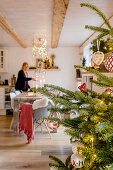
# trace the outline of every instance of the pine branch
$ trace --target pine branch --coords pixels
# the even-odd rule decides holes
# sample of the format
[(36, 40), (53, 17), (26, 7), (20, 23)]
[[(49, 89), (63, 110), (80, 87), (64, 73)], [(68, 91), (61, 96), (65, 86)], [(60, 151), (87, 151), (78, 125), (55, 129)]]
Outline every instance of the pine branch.
[(71, 140), (76, 139), (77, 139), (77, 140), (81, 138), (81, 136), (82, 132), (78, 129), (66, 129), (65, 132), (69, 135), (71, 136)]
[(68, 166), (71, 162), (71, 155), (69, 155), (66, 160), (65, 163), (66, 167), (68, 167)]
[(61, 160), (54, 156), (50, 155), (49, 157), (52, 161), (53, 160), (59, 165), (63, 167), (65, 167), (65, 165)]
[(109, 121), (107, 121), (102, 123), (98, 125), (97, 124), (97, 129), (102, 135), (105, 141), (106, 140), (107, 140), (112, 137), (113, 139), (113, 123), (111, 122), (110, 124)]
[[(55, 98), (56, 102), (62, 103), (60, 104), (67, 106), (65, 105), (67, 102), (67, 100), (71, 103), (68, 103), (68, 107), (69, 105), (73, 105), (74, 104), (70, 101), (69, 101), (70, 97), (72, 101), (72, 99), (79, 100), (79, 103), (81, 101), (82, 103), (85, 99), (86, 102), (88, 98), (89, 98), (86, 94), (82, 93), (79, 91), (74, 92), (70, 91), (58, 86), (50, 85), (46, 84), (45, 87), (46, 91), (45, 89), (45, 92), (48, 91), (46, 88), (51, 88), (51, 90), (57, 90), (67, 94), (67, 98), (63, 98), (63, 96), (58, 97), (57, 95), (54, 95), (54, 100)], [(42, 91), (43, 93), (43, 90)], [(45, 94), (46, 96), (46, 93)], [(48, 93), (47, 94), (48, 96)]]
[(54, 99), (55, 103), (59, 103), (59, 104), (67, 107), (74, 106), (73, 104), (74, 103), (68, 100), (64, 99), (63, 99), (59, 97), (55, 97)]
[(67, 90), (64, 88), (58, 86), (45, 84), (44, 87), (48, 87), (52, 89), (53, 90), (57, 90), (68, 95), (72, 97), (76, 96), (75, 95), (73, 91)]
[(53, 99), (55, 96), (56, 95), (50, 92), (46, 89), (45, 88), (41, 88), (35, 89), (36, 88), (32, 89), (32, 91), (39, 92), (42, 94), (47, 96), (48, 98)]
[(89, 94), (90, 92), (90, 96), (93, 98), (101, 96), (96, 92), (92, 90), (88, 89), (86, 89)]
[(52, 167), (58, 168), (60, 166), (57, 164), (53, 163), (49, 163), (49, 166)]
[(107, 44), (113, 46), (113, 39), (111, 39), (107, 41)]
[(97, 127), (98, 130), (101, 131), (106, 128), (111, 128), (113, 131), (113, 124), (112, 124), (108, 122), (104, 122), (99, 125)]
[(56, 112), (65, 113), (70, 111), (74, 109), (77, 110), (80, 108), (77, 106), (75, 106), (73, 107), (62, 108), (62, 109), (57, 107), (55, 108), (48, 108), (48, 110), (55, 113)]
[[(108, 130), (109, 132), (108, 133), (104, 133), (104, 137), (105, 137), (105, 139), (109, 139), (110, 137), (113, 137), (113, 130), (111, 131)], [(106, 129), (107, 130), (107, 129)]]
[[(72, 164), (71, 164), (71, 155), (70, 155), (67, 157), (65, 164), (59, 159), (54, 156), (51, 156), (51, 155), (49, 156), (51, 160), (51, 159), (54, 160), (55, 162), (58, 162), (57, 164), (54, 164), (54, 163), (49, 163), (49, 165), (50, 167), (56, 167), (58, 170), (73, 170), (75, 168), (72, 166)], [(63, 164), (61, 164), (61, 161)], [(60, 162), (60, 163), (59, 162)]]
[(109, 34), (111, 32), (109, 30), (104, 28), (93, 26), (91, 26), (85, 25), (85, 28), (91, 30), (99, 32), (106, 34)]
[(105, 33), (101, 33), (103, 34), (99, 34), (93, 41), (97, 41), (97, 40), (101, 39), (107, 35), (109, 34)]
[[(91, 120), (98, 122), (96, 123), (100, 122), (104, 122), (106, 124), (107, 123), (110, 129), (110, 125), (111, 126), (113, 130), (113, 122), (108, 118), (110, 117), (106, 117), (106, 114), (107, 113), (102, 113), (105, 114), (105, 115), (101, 116), (103, 115), (99, 116), (101, 115), (98, 116), (96, 115), (90, 118), (93, 119)], [(100, 123), (99, 128), (101, 125)], [(103, 111), (102, 110), (102, 112), (103, 112)], [(98, 114), (98, 113), (97, 112), (97, 114)], [(98, 126), (98, 125), (97, 124), (97, 126)], [(103, 128), (103, 125), (102, 126)]]
[(87, 98), (86, 94), (85, 94), (80, 91), (76, 91), (74, 92), (75, 96), (75, 99), (78, 100), (84, 101), (85, 99), (86, 98)]
[(81, 3), (80, 6), (82, 7), (86, 7), (90, 8), (95, 11), (96, 11), (97, 14), (103, 19), (105, 23), (108, 27), (110, 29), (112, 29), (112, 27), (109, 22), (109, 21), (103, 13), (103, 12), (100, 11), (96, 6), (86, 3)]
[(110, 85), (109, 82), (104, 82), (93, 80), (89, 81), (99, 86), (104, 87), (113, 87), (113, 84)]

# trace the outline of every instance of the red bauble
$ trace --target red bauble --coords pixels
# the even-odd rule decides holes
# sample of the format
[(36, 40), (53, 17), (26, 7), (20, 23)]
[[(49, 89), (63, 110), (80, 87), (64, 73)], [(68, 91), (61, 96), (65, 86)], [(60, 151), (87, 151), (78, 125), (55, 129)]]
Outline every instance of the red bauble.
[(108, 71), (113, 72), (113, 53), (111, 53), (111, 54), (107, 56), (104, 63), (105, 67)]
[(112, 89), (111, 88), (107, 88), (105, 91), (105, 92), (107, 95), (111, 95), (112, 91)]
[(86, 83), (83, 83), (82, 85), (78, 87), (81, 91), (86, 91)]
[(112, 89), (110, 88), (108, 88), (104, 91), (108, 92), (112, 92)]

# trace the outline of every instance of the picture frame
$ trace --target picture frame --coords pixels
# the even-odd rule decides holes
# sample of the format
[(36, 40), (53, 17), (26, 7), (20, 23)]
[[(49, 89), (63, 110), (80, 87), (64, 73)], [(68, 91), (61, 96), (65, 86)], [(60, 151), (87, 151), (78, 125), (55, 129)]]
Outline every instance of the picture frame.
[(36, 61), (36, 68), (42, 68), (43, 66), (43, 60), (41, 58), (37, 58)]

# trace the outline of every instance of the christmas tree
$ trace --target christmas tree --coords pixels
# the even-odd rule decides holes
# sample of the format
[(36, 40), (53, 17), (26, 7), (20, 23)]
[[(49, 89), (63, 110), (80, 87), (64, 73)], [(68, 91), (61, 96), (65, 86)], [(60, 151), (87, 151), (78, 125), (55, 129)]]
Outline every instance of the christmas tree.
[[(113, 99), (112, 92), (111, 88), (113, 87), (113, 77), (108, 77), (102, 74), (96, 70), (86, 67), (78, 66), (74, 65), (75, 68), (84, 69), (89, 72), (93, 73), (97, 76), (97, 80), (91, 80), (92, 82), (99, 86), (108, 88), (101, 95), (92, 90), (86, 89), (85, 84), (80, 87), (81, 91), (77, 91), (73, 92), (74, 91), (67, 90), (61, 87), (52, 85), (46, 85), (42, 88), (32, 90), (37, 91), (45, 95), (49, 98), (55, 103), (55, 107), (48, 109), (52, 112), (59, 112), (62, 114), (68, 114), (73, 112), (78, 113), (76, 117), (72, 119), (70, 118), (66, 119), (50, 118), (46, 119), (56, 121), (66, 127), (66, 133), (70, 135), (72, 142), (77, 142), (78, 144), (78, 148), (73, 146), (73, 150), (74, 154), (68, 157), (65, 163), (53, 156), (50, 156), (50, 159), (54, 160), (54, 163), (50, 163), (50, 166), (55, 168), (59, 170), (63, 169), (66, 170), (70, 169), (75, 169), (79, 168), (83, 170), (101, 170), (106, 169), (113, 170)], [(96, 7), (89, 4), (81, 4), (81, 6), (87, 6), (99, 13), (106, 23), (110, 30), (93, 28), (93, 29), (104, 33), (99, 36), (108, 35), (108, 30), (110, 34), (112, 29), (112, 28), (108, 21), (103, 14)], [(89, 25), (87, 28), (91, 28)], [(85, 159), (85, 164), (84, 162)]]
[[(49, 85), (45, 85), (45, 87), (37, 90), (49, 98), (53, 100), (56, 106), (55, 108), (51, 108), (50, 111), (53, 112), (68, 113), (73, 112), (76, 110), (79, 114), (77, 118), (61, 120), (53, 117), (52, 120), (57, 121), (61, 124), (66, 127), (66, 133), (70, 135), (72, 141), (78, 141), (83, 144), (83, 146), (78, 148), (78, 153), (85, 158), (85, 164), (83, 168), (82, 169), (92, 170), (93, 169), (106, 169), (106, 166), (111, 166), (113, 163), (113, 97), (112, 97), (110, 92), (108, 91), (101, 94), (97, 94), (96, 92), (88, 90), (77, 91), (73, 92), (57, 86)], [(97, 81), (92, 81), (95, 83), (102, 86), (109, 87), (113, 87), (113, 78), (107, 77), (99, 72), (90, 68), (84, 68), (84, 69), (97, 75), (98, 79)], [(57, 162), (55, 157), (51, 157), (53, 159), (55, 158), (56, 164), (50, 164), (52, 167), (53, 165), (62, 169), (64, 168), (63, 163), (62, 166)], [(75, 66), (75, 68), (81, 68), (81, 66)], [(55, 93), (58, 92), (57, 94)], [(69, 158), (68, 161), (70, 160)]]

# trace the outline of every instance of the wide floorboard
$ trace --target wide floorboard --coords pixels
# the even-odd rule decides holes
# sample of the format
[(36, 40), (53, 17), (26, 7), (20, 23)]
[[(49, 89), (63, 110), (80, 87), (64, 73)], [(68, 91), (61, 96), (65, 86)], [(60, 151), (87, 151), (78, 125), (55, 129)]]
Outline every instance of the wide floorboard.
[(35, 137), (34, 141), (30, 144), (25, 144), (27, 143), (26, 136), (22, 134), (22, 135), (15, 134), (12, 132), (14, 131), (9, 128), (11, 120), (11, 116), (0, 116), (0, 170), (27, 170), (25, 169), (32, 170), (48, 170), (50, 169), (48, 163), (49, 165), (50, 160), (49, 159), (49, 155), (54, 155), (58, 157), (64, 161), (68, 155), (72, 154), (72, 146), (70, 143), (70, 137), (64, 133), (64, 128), (60, 126), (57, 133), (51, 133), (51, 139), (46, 131), (47, 130), (43, 128), (43, 133), (41, 133), (40, 128), (37, 129), (35, 133)]

